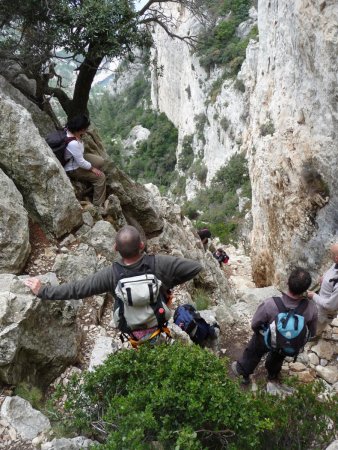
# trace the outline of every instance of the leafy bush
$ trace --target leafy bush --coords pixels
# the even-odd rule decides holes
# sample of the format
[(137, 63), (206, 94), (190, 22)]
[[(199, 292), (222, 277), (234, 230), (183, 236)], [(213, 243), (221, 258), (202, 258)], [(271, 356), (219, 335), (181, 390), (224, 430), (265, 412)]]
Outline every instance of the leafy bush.
[(224, 116), (220, 121), (220, 124), (223, 130), (226, 131), (229, 127), (230, 123), (228, 119)]
[(202, 113), (194, 117), (196, 125), (197, 136), (199, 140), (200, 140), (205, 144), (204, 128), (207, 123), (209, 124), (207, 116), (203, 113)]
[(176, 343), (171, 346), (164, 345), (156, 347), (143, 346), (137, 351), (125, 350), (110, 356), (106, 362), (95, 371), (84, 374), (83, 379), (75, 378), (65, 387), (68, 396), (63, 421), (77, 433), (84, 433), (102, 442), (96, 449), (116, 450), (161, 448), (166, 449), (220, 449), (241, 450), (254, 449), (265, 450), (276, 449), (305, 450), (311, 448), (323, 448), (334, 439), (338, 414), (336, 406), (337, 396), (319, 401), (318, 396), (324, 388), (319, 384), (298, 387), (294, 395), (285, 399), (262, 392), (253, 393), (241, 390), (237, 382), (228, 378), (225, 360), (197, 346), (188, 347)]
[[(114, 162), (119, 165), (132, 177), (139, 182), (152, 182), (160, 188), (164, 187), (167, 190), (173, 180), (173, 173), (176, 163), (176, 151), (178, 139), (178, 134), (177, 130), (164, 114), (158, 114), (147, 106), (150, 102), (150, 80), (143, 74), (139, 74), (132, 85), (125, 91), (114, 97), (105, 90), (101, 90), (98, 95), (92, 97), (89, 106), (90, 112), (94, 123), (97, 127), (104, 143), (107, 152)], [(132, 128), (137, 125), (141, 125), (151, 131), (147, 140), (142, 142), (133, 156), (125, 157), (122, 139), (126, 139)]]
[(182, 146), (182, 150), (178, 160), (178, 168), (183, 171), (186, 171), (192, 165), (194, 158), (194, 154), (193, 150), (192, 145), (193, 136), (189, 135), (185, 135), (183, 141)]
[(210, 15), (214, 17), (212, 25), (205, 29), (199, 37), (199, 42), (197, 48), (197, 53), (200, 58), (201, 63), (207, 70), (216, 65), (225, 66), (224, 77), (233, 76), (237, 74), (244, 60), (246, 48), (250, 39), (256, 37), (258, 33), (257, 26), (252, 30), (249, 35), (242, 39), (236, 36), (236, 30), (239, 24), (247, 19), (249, 15), (249, 10), (252, 4), (251, 0), (214, 0), (209, 2), (208, 8)]
[(200, 159), (196, 159), (191, 166), (188, 173), (191, 177), (194, 173), (199, 182), (201, 183), (205, 183), (207, 176), (208, 172), (208, 168), (207, 167)]
[(272, 135), (274, 134), (275, 130), (274, 124), (272, 120), (268, 120), (268, 121), (261, 125), (260, 128), (260, 132), (261, 136)]
[[(99, 449), (152, 449), (151, 443), (157, 441), (165, 449), (187, 449), (218, 448), (236, 443), (232, 448), (245, 449), (257, 445), (259, 431), (270, 427), (269, 421), (262, 417), (254, 406), (253, 399), (241, 391), (235, 382), (226, 377), (226, 363), (211, 353), (196, 346), (188, 347), (177, 344), (170, 346), (163, 345), (153, 348), (144, 346), (137, 351), (124, 351), (112, 356), (94, 372), (85, 374), (83, 385), (75, 378), (67, 389), (68, 393), (67, 410), (64, 420), (71, 423), (77, 432), (89, 434), (104, 441)], [(104, 433), (99, 433), (100, 428)]]
[(303, 385), (296, 383), (296, 393), (283, 399), (277, 396), (271, 396), (264, 392), (260, 392), (257, 397), (257, 406), (261, 413), (275, 425), (261, 434), (259, 449), (278, 449), (301, 450), (326, 448), (329, 443), (337, 437), (338, 410), (337, 405), (338, 396), (334, 394), (331, 398), (319, 399), (324, 390), (322, 383), (318, 382), (313, 384)]
[(209, 299), (210, 293), (203, 288), (196, 288), (192, 295), (192, 299), (196, 306), (197, 311), (198, 310), (204, 310), (209, 308)]
[[(172, 193), (175, 195), (180, 197), (185, 195), (186, 181), (186, 177), (184, 176), (180, 176), (177, 180), (176, 184), (172, 189)], [(178, 176), (177, 172), (175, 172), (176, 177)]]
[(164, 113), (159, 114), (153, 113), (154, 117), (153, 124), (149, 127), (150, 134), (147, 140), (140, 143), (137, 150), (126, 167), (126, 171), (136, 180), (146, 182), (152, 182), (160, 187), (163, 186), (167, 188), (170, 186), (175, 176), (173, 176), (176, 163), (176, 151), (178, 136), (177, 128), (169, 121)]
[(42, 408), (43, 404), (43, 394), (41, 390), (40, 389), (25, 382), (21, 382), (23, 383), (18, 384), (15, 389), (15, 395), (19, 396), (24, 399), (28, 401), (33, 407), (34, 408), (39, 410)]

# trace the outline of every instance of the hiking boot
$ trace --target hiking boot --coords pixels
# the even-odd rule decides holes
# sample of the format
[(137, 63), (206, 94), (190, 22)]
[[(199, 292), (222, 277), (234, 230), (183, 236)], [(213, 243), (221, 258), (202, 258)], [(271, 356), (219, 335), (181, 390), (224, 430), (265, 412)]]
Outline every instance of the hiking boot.
[(275, 382), (279, 382), (280, 380), (280, 372), (276, 373), (272, 373), (274, 374), (268, 373), (267, 377), (268, 381)]
[(233, 373), (236, 377), (242, 377), (241, 384), (246, 385), (250, 384), (250, 377), (248, 376), (246, 376), (239, 372), (238, 368), (238, 364), (237, 361), (235, 361), (231, 364), (231, 368)]
[(214, 324), (212, 325), (211, 326), (211, 330), (210, 328), (211, 334), (211, 338), (213, 339), (217, 339), (220, 335), (220, 328), (218, 324)]

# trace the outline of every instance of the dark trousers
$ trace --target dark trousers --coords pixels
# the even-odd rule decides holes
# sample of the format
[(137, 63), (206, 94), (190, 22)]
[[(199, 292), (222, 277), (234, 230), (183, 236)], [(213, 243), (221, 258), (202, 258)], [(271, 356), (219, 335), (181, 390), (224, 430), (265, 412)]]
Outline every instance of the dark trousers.
[(264, 354), (268, 353), (265, 364), (265, 366), (268, 372), (269, 376), (277, 376), (281, 369), (285, 356), (278, 353), (269, 351), (265, 345), (263, 336), (259, 333), (254, 333), (252, 337), (244, 351), (242, 357), (237, 361), (238, 371), (244, 376), (248, 376), (253, 373), (255, 369), (264, 355)]

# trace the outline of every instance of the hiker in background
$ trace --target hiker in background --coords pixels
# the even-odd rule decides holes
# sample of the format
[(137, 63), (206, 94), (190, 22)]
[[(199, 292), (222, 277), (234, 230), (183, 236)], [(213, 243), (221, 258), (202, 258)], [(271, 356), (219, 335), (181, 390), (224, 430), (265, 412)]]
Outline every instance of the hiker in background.
[(84, 115), (78, 115), (68, 121), (66, 125), (67, 133), (67, 137), (71, 138), (76, 137), (68, 143), (65, 153), (65, 158), (67, 161), (64, 168), (70, 178), (74, 180), (83, 181), (91, 183), (94, 189), (93, 198), (93, 204), (98, 207), (102, 206), (106, 198), (106, 179), (105, 175), (100, 169), (102, 168), (104, 161), (100, 156), (88, 154), (84, 158), (84, 145), (82, 141), (82, 137), (86, 132), (90, 125), (89, 119)]
[(215, 258), (219, 263), (219, 264), (221, 268), (223, 264), (227, 264), (229, 260), (229, 257), (226, 252), (222, 248), (218, 248), (213, 254), (213, 255)]
[(327, 325), (331, 323), (333, 319), (337, 316), (338, 308), (338, 243), (336, 243), (331, 246), (331, 257), (333, 264), (325, 274), (321, 278), (320, 282), (321, 286), (318, 294), (313, 291), (308, 291), (307, 294), (308, 298), (313, 300), (317, 306), (318, 310), (318, 314), (317, 337), (323, 332)]
[(52, 300), (80, 299), (95, 295), (111, 292), (115, 296), (114, 315), (115, 323), (122, 333), (129, 335), (132, 345), (152, 339), (160, 334), (162, 328), (170, 317), (171, 312), (167, 304), (170, 297), (168, 290), (195, 277), (201, 271), (202, 267), (198, 261), (165, 255), (148, 255), (144, 253), (145, 244), (141, 239), (139, 231), (134, 227), (127, 225), (120, 229), (116, 235), (115, 248), (120, 254), (121, 258), (110, 266), (101, 270), (85, 279), (56, 286), (42, 286), (39, 278), (31, 278), (23, 282), (41, 299)]
[(208, 239), (211, 238), (211, 233), (209, 229), (208, 228), (204, 228), (197, 231), (197, 232), (200, 238), (203, 245), (204, 250), (206, 251), (208, 246)]
[[(297, 356), (309, 338), (315, 336), (317, 323), (317, 310), (316, 306), (313, 302), (306, 299), (303, 295), (309, 287), (311, 283), (311, 276), (307, 270), (300, 268), (296, 268), (291, 273), (288, 279), (288, 292), (282, 294), (282, 298), (278, 297), (271, 297), (267, 299), (260, 304), (253, 317), (251, 325), (254, 333), (243, 354), (239, 360), (232, 363), (231, 367), (234, 374), (239, 377), (242, 377), (242, 384), (250, 384), (250, 376), (254, 371), (264, 354), (268, 353), (265, 364), (268, 374), (268, 380), (277, 380), (282, 367), (283, 362), (286, 356)], [(289, 323), (295, 329), (295, 319), (298, 324), (299, 338), (288, 336), (289, 340), (283, 338), (276, 332), (278, 316), (282, 313), (280, 319), (284, 320), (283, 326)], [(273, 329), (275, 333), (275, 343), (271, 335)], [(297, 334), (292, 331), (289, 334)], [(297, 319), (293, 316), (297, 314)], [(270, 340), (265, 339), (270, 336)]]

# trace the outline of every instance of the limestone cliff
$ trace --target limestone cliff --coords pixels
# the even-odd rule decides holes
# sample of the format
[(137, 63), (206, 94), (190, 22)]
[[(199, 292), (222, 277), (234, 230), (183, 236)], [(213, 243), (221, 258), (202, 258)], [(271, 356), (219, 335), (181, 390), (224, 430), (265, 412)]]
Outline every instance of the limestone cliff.
[[(184, 43), (170, 39), (160, 28), (155, 31), (156, 51), (155, 55), (158, 67), (164, 66), (160, 77), (154, 71), (152, 93), (153, 103), (171, 119), (179, 129), (179, 153), (184, 136), (194, 134), (195, 157), (202, 151), (203, 161), (208, 167), (208, 183), (219, 167), (227, 161), (232, 154), (240, 149), (246, 151), (249, 162), (253, 194), (252, 203), (253, 225), (251, 243), (254, 280), (261, 286), (280, 282), (292, 264), (303, 264), (315, 273), (324, 262), (329, 242), (336, 239), (337, 217), (337, 180), (333, 171), (337, 165), (337, 101), (338, 5), (336, 1), (299, 0), (292, 2), (285, 0), (258, 1), (258, 20), (259, 42), (250, 41), (246, 59), (237, 78), (244, 83), (245, 92), (236, 89), (236, 81), (230, 80), (224, 81), (219, 93), (211, 103), (208, 93), (211, 85), (221, 74), (216, 70), (208, 75), (201, 67), (196, 57)], [(175, 8), (172, 12), (179, 20), (175, 33), (196, 34), (197, 24), (184, 10)], [(187, 184), (188, 198), (194, 195), (198, 182), (192, 177)], [(251, 21), (256, 17), (253, 8), (250, 12)]]

